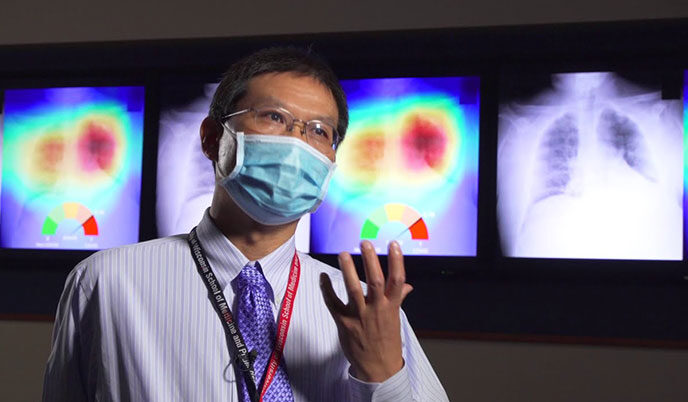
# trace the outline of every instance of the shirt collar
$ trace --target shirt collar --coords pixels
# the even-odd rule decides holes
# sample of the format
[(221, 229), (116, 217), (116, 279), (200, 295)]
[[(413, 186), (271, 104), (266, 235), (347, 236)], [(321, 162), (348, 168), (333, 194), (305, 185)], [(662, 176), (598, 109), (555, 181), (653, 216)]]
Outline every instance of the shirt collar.
[[(207, 209), (197, 228), (198, 237), (208, 260), (223, 290), (227, 292), (228, 286), (246, 264), (250, 262), (248, 258), (244, 256), (238, 248), (228, 240), (216, 226)], [(273, 291), (276, 298), (275, 303), (279, 304), (285, 292), (290, 269), (295, 251), (295, 237), (293, 236), (268, 255), (258, 260), (265, 276)]]

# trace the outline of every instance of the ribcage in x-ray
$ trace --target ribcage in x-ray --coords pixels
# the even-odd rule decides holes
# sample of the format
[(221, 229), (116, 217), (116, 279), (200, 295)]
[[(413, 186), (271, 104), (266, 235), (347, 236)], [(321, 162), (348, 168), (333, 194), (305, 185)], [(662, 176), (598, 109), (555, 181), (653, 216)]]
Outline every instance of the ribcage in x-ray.
[(539, 145), (539, 158), (536, 173), (537, 177), (533, 193), (533, 203), (555, 195), (564, 194), (572, 178), (572, 162), (578, 157), (579, 141), (579, 133), (574, 115), (567, 113), (555, 121), (545, 132)]
[(601, 143), (611, 148), (611, 150), (621, 156), (628, 166), (635, 170), (646, 178), (651, 181), (656, 181), (653, 165), (649, 159), (649, 153), (645, 138), (638, 128), (637, 124), (627, 117), (621, 115), (611, 109), (605, 109), (600, 116), (597, 132), (598, 137)]

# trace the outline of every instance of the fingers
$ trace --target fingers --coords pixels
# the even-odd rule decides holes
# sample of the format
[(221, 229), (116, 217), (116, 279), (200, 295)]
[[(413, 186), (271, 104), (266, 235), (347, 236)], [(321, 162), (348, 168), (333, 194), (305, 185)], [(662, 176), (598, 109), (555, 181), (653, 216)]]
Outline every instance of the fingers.
[(344, 303), (339, 299), (334, 290), (332, 286), (331, 280), (327, 274), (323, 272), (320, 276), (320, 281), (321, 291), (326, 305), (331, 314), (335, 317), (340, 314), (344, 311), (345, 307)]
[(394, 241), (389, 244), (388, 257), (388, 277), (386, 281), (372, 243), (364, 240), (361, 244), (361, 250), (368, 291), (366, 296), (363, 293), (355, 266), (350, 254), (345, 252), (339, 254), (338, 258), (340, 267), (349, 299), (349, 304), (358, 311), (362, 311), (366, 304), (372, 302), (386, 298), (392, 302), (400, 305), (405, 298), (414, 288), (410, 285), (405, 283), (406, 278), (402, 251), (398, 243)]
[(402, 292), (400, 301), (398, 302), (401, 304), (408, 294), (414, 289), (412, 285), (408, 284), (404, 284)]
[(355, 266), (350, 254), (346, 252), (343, 252), (338, 255), (339, 266), (342, 273), (349, 300), (349, 304), (353, 306), (357, 311), (361, 311), (365, 305), (365, 300), (358, 275), (356, 271)]
[(405, 296), (403, 293), (405, 288), (405, 271), (403, 257), (400, 246), (396, 241), (391, 241), (388, 247), (388, 276), (385, 291), (385, 295), (391, 300), (400, 304)]
[(367, 293), (367, 298), (371, 301), (379, 300), (384, 297), (385, 287), (385, 280), (384, 275), (380, 266), (378, 257), (372, 244), (368, 241), (362, 241), (361, 246), (362, 256), (368, 292)]

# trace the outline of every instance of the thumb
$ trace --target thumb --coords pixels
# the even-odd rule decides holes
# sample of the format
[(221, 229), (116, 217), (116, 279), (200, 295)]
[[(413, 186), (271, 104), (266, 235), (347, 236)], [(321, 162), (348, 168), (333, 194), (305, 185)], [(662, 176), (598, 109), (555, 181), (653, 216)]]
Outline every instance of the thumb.
[(320, 280), (321, 292), (323, 296), (324, 301), (328, 309), (333, 316), (339, 315), (344, 309), (345, 307), (344, 303), (339, 299), (334, 290), (329, 276), (324, 272), (320, 274)]
[(403, 302), (407, 295), (414, 289), (413, 286), (407, 283), (405, 283), (402, 290), (400, 301), (401, 299), (400, 305), (402, 301)]

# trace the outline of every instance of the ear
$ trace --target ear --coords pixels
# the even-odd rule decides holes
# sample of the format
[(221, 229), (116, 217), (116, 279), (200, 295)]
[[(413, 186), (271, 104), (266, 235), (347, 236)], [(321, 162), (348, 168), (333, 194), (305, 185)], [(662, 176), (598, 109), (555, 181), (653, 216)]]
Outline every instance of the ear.
[(222, 126), (208, 115), (202, 122), (200, 128), (200, 132), (201, 144), (204, 155), (213, 162), (217, 162), (218, 160), (219, 141), (223, 133)]

